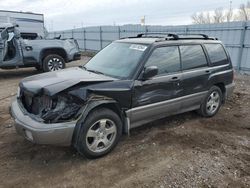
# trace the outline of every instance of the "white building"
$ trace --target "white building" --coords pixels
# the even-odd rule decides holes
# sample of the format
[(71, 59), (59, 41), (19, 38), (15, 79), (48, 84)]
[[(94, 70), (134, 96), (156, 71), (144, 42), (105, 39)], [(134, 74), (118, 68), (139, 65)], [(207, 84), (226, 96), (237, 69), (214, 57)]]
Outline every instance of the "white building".
[(39, 36), (40, 36), (44, 37), (45, 33), (44, 22), (44, 15), (42, 14), (33, 13), (29, 12), (20, 12), (12, 11), (0, 10), (0, 24), (3, 23), (8, 23), (17, 24), (22, 35), (32, 34), (36, 34), (35, 33)]

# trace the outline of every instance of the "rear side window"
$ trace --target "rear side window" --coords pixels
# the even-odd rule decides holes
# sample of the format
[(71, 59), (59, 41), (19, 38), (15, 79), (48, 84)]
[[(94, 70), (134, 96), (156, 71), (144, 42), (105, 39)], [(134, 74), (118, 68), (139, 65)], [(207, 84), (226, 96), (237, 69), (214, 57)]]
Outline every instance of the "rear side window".
[(208, 53), (208, 55), (212, 64), (215, 65), (221, 65), (226, 64), (228, 63), (228, 59), (225, 51), (221, 44), (204, 44), (205, 47)]
[(158, 68), (158, 75), (162, 75), (164, 74), (176, 72), (180, 71), (180, 60), (179, 51), (177, 46), (169, 46), (167, 47), (160, 47), (155, 49), (149, 58), (146, 64), (146, 67), (151, 66), (157, 66)]
[(202, 48), (201, 45), (183, 45), (185, 46), (180, 46), (181, 57), (183, 70), (193, 69), (196, 68), (203, 67), (207, 66), (207, 62), (206, 57)]

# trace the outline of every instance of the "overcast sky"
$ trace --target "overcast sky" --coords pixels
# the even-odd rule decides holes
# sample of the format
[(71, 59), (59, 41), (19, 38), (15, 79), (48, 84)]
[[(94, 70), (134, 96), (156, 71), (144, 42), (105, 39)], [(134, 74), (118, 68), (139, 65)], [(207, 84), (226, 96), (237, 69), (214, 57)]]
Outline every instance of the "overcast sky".
[[(0, 9), (4, 10), (21, 11), (27, 11), (44, 14), (45, 18), (45, 24), (48, 30), (60, 30), (76, 28), (84, 26), (109, 25), (140, 24), (140, 19), (145, 15), (147, 25), (176, 25), (189, 24), (192, 22), (190, 17), (194, 12), (209, 11), (219, 7), (224, 8), (229, 8), (230, 4), (230, 0), (177, 0), (173, 1), (165, 0), (0, 0)], [(238, 8), (240, 4), (248, 2), (246, 0), (232, 0), (232, 8)]]

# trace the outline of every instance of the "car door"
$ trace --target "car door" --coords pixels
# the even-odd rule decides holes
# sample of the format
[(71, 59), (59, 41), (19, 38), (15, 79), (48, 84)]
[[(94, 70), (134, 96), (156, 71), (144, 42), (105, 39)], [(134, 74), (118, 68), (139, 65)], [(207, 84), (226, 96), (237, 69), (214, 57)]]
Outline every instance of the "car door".
[(162, 46), (154, 49), (145, 64), (144, 68), (150, 66), (158, 66), (158, 74), (151, 78), (146, 80), (140, 79), (135, 80), (133, 92), (132, 107), (127, 114), (130, 120), (131, 128), (136, 127), (147, 122), (169, 115), (174, 113), (179, 110), (180, 106), (180, 101), (176, 99), (180, 96), (181, 92), (180, 86), (181, 84), (181, 71), (180, 56), (178, 46)]
[(3, 41), (0, 36), (0, 65), (2, 63), (3, 59)]
[(183, 100), (181, 108), (185, 111), (193, 110), (199, 108), (199, 107), (204, 96), (205, 96), (208, 89), (208, 79), (210, 75), (210, 69), (208, 65), (207, 59), (203, 49), (202, 45), (198, 44), (191, 44), (189, 45), (180, 45), (180, 50), (182, 66), (183, 73), (182, 76), (182, 81), (183, 95), (185, 98), (185, 100)]
[(5, 51), (8, 50), (4, 48), (7, 48), (6, 43), (8, 38), (8, 34), (6, 29), (5, 28), (2, 32), (1, 30), (0, 41), (0, 67), (3, 63), (3, 58), (4, 60)]

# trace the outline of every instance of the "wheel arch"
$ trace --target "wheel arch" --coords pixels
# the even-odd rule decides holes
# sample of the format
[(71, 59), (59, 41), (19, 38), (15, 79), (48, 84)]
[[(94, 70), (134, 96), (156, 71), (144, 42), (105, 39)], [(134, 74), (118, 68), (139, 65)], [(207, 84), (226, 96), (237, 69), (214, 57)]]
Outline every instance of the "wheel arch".
[(40, 57), (39, 59), (41, 66), (45, 57), (51, 54), (56, 54), (62, 57), (65, 61), (66, 62), (68, 62), (68, 59), (67, 54), (65, 50), (65, 49), (58, 47), (53, 48), (55, 47), (51, 48), (47, 48), (43, 49), (40, 53)]
[(219, 87), (221, 91), (223, 96), (222, 97), (222, 103), (226, 102), (225, 101), (226, 95), (226, 88), (224, 83), (222, 82), (217, 82), (219, 83), (214, 83), (214, 87), (215, 86)]
[(81, 117), (79, 119), (76, 124), (73, 134), (72, 141), (72, 145), (75, 147), (77, 147), (77, 143), (81, 126), (80, 123), (81, 122), (85, 121), (85, 120), (91, 112), (97, 109), (102, 108), (106, 108), (111, 110), (117, 114), (121, 119), (122, 123), (122, 130), (126, 129), (125, 128), (125, 123), (126, 119), (124, 114), (122, 110), (117, 102), (117, 101), (111, 99), (109, 100), (95, 100), (88, 102), (83, 110)]

